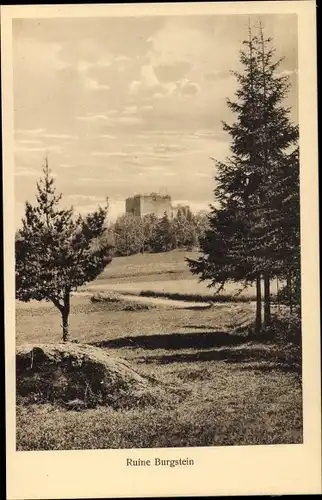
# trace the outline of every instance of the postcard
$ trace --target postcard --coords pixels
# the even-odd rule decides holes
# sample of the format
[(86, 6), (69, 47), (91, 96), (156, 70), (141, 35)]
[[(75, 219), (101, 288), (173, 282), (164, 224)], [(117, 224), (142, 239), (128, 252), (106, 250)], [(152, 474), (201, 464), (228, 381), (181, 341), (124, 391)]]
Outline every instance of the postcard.
[(321, 493), (321, 437), (317, 111), (316, 8), (314, 1), (259, 2), (161, 3), (154, 4), (6, 6), (1, 8), (4, 214), (7, 469), (7, 499), (32, 499), (309, 494)]

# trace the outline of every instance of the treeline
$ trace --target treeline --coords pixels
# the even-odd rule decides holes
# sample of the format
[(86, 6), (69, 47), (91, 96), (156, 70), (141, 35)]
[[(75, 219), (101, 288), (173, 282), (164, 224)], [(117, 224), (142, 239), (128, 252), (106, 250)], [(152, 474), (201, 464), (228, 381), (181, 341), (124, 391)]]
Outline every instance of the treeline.
[(142, 217), (137, 217), (130, 214), (125, 214), (119, 217), (114, 224), (110, 225), (106, 236), (113, 247), (115, 256), (125, 256), (140, 253), (166, 252), (175, 249), (191, 250), (199, 245), (199, 241), (203, 238), (208, 227), (208, 218), (206, 213), (201, 212), (197, 214), (192, 214), (191, 210), (179, 210), (175, 217), (170, 219), (166, 212), (162, 218), (158, 218), (153, 214), (149, 214)]

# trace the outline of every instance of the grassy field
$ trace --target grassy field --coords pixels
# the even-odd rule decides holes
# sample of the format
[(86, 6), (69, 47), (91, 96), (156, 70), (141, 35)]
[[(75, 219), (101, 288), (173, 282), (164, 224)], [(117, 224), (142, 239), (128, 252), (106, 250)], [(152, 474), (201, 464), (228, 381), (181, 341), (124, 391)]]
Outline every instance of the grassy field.
[[(207, 282), (199, 282), (198, 277), (192, 275), (186, 262), (185, 258), (195, 259), (200, 255), (196, 252), (191, 252), (175, 250), (174, 251), (158, 254), (139, 254), (126, 257), (121, 257), (115, 258), (112, 262), (96, 280), (85, 287), (88, 290), (102, 290), (107, 289), (127, 293), (138, 293), (150, 291), (156, 293), (189, 294), (193, 293), (197, 295), (214, 295), (214, 288), (209, 288)], [(239, 285), (228, 283), (221, 295), (228, 294), (233, 295), (240, 294), (242, 296), (255, 297), (255, 287), (251, 286), (246, 289), (242, 289)], [(276, 283), (272, 282), (270, 291), (274, 294), (276, 291)]]
[[(254, 316), (254, 305), (250, 303), (216, 303), (211, 308), (171, 309), (163, 305), (150, 310), (129, 312), (108, 310), (105, 303), (92, 303), (87, 296), (74, 296), (72, 300), (72, 308), (70, 320), (71, 336), (81, 342), (101, 347), (112, 355), (126, 359), (143, 375), (156, 377), (166, 387), (170, 384), (177, 388), (177, 398), (170, 391), (161, 408), (152, 405), (143, 409), (115, 410), (106, 407), (79, 412), (63, 410), (53, 405), (17, 405), (17, 446), (19, 450), (64, 449), (131, 448), (299, 443), (302, 442), (302, 404), (299, 348), (291, 344), (247, 339), (241, 328), (250, 323)], [(16, 313), (17, 344), (61, 341), (60, 314), (52, 305), (35, 303), (22, 305), (18, 303)], [(140, 279), (144, 255), (114, 261), (97, 282), (112, 279), (132, 280), (135, 275)], [(182, 256), (178, 264), (178, 253), (171, 252), (162, 259), (157, 254), (150, 257), (156, 261), (144, 267), (144, 271), (167, 281), (171, 267), (174, 275), (186, 279)]]
[(191, 279), (191, 274), (185, 260), (186, 257), (194, 259), (200, 255), (196, 252), (192, 252), (175, 250), (174, 251), (162, 253), (138, 254), (125, 257), (120, 257), (114, 258), (110, 265), (108, 265), (103, 273), (99, 277), (97, 281), (101, 283), (113, 281), (119, 282), (120, 279), (126, 281), (130, 278), (133, 281), (148, 280), (149, 282), (153, 278), (158, 277), (164, 281), (170, 279), (169, 274), (174, 280), (183, 279)]

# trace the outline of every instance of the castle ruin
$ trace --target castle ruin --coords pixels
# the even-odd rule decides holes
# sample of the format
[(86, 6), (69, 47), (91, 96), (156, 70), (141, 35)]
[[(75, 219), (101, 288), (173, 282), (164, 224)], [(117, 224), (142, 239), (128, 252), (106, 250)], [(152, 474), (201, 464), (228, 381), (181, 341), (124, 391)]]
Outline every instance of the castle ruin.
[(130, 197), (125, 200), (125, 212), (138, 217), (144, 217), (145, 215), (152, 214), (159, 218), (164, 216), (165, 212), (169, 218), (174, 218), (177, 214), (179, 209), (186, 211), (190, 208), (186, 206), (173, 206), (172, 203), (171, 196), (167, 195), (162, 195), (155, 193), (149, 193), (151, 194), (140, 195), (140, 194)]

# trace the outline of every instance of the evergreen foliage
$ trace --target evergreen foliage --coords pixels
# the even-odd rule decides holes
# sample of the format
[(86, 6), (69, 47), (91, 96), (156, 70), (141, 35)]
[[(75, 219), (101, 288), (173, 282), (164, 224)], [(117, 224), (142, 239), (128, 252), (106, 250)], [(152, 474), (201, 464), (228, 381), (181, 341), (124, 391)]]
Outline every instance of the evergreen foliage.
[(43, 177), (37, 185), (37, 203), (33, 205), (27, 201), (21, 229), (17, 232), (15, 240), (15, 251), (16, 265), (15, 269), (16, 285), (16, 298), (25, 302), (32, 300), (44, 300), (53, 302), (62, 315), (63, 341), (67, 340), (69, 334), (68, 319), (70, 311), (70, 294), (81, 286), (95, 279), (111, 261), (110, 245), (102, 240), (102, 236), (105, 232), (105, 221), (107, 216), (108, 206), (104, 208), (99, 207), (97, 211), (84, 217), (74, 215), (73, 208), (63, 209), (59, 206), (62, 196), (58, 195), (46, 160), (45, 166), (43, 170)]
[(199, 241), (203, 236), (208, 226), (208, 214), (204, 213), (192, 214), (190, 210), (179, 210), (175, 217), (170, 219), (168, 215), (164, 215), (161, 219), (156, 217), (153, 213), (144, 215), (142, 218), (127, 214), (120, 216), (113, 225), (108, 228), (110, 238), (109, 241), (114, 241), (114, 254), (117, 256), (125, 256), (135, 254), (140, 252), (145, 253), (164, 252), (176, 249), (191, 250), (198, 247)]
[(223, 129), (231, 136), (230, 155), (224, 162), (215, 161), (217, 172), (214, 194), (218, 207), (211, 206), (210, 227), (201, 242), (202, 256), (196, 261), (187, 259), (192, 272), (199, 275), (201, 280), (210, 280), (210, 286), (218, 285), (222, 289), (227, 281), (240, 282), (246, 285), (257, 282), (257, 331), (261, 329), (261, 279), (264, 278), (264, 327), (270, 326), (270, 282), (271, 278), (291, 279), (299, 276), (300, 264), (299, 160), (298, 151), (298, 128), (289, 121), (289, 109), (282, 105), (289, 89), (288, 78), (277, 72), (282, 60), (275, 60), (270, 38), (265, 39), (261, 25), (256, 36), (249, 27), (249, 37), (244, 42), (239, 56), (244, 72), (233, 72), (239, 83), (235, 101), (227, 100), (228, 106), (235, 116), (235, 123), (223, 123)]

